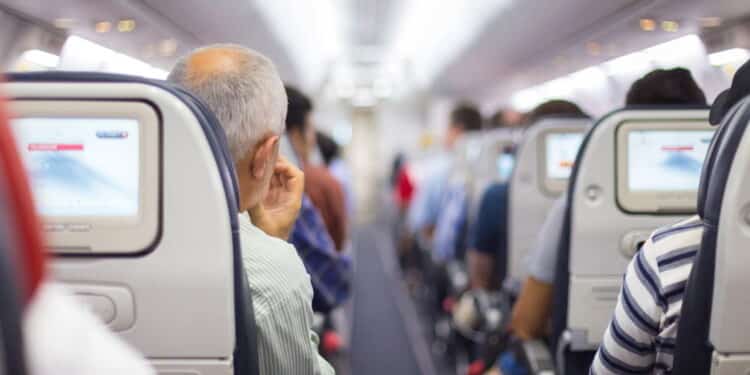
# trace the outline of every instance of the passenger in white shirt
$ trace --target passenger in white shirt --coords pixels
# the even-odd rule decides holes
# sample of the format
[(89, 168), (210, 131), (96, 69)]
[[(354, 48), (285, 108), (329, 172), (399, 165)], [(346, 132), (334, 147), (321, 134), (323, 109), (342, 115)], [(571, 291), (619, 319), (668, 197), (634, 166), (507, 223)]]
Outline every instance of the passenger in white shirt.
[(287, 97), (281, 80), (272, 62), (265, 57), (244, 47), (233, 45), (215, 45), (196, 50), (178, 61), (168, 79), (181, 85), (204, 101), (217, 117), (225, 132), (231, 154), (234, 160), (239, 184), (240, 206), (240, 229), (243, 263), (248, 278), (256, 319), (260, 374), (332, 374), (334, 369), (317, 353), (318, 337), (312, 330), (313, 313), (311, 305), (313, 294), (309, 276), (293, 246), (286, 242), (299, 211), (304, 187), (304, 176), (301, 171), (278, 156), (280, 135), (284, 132), (287, 107)]

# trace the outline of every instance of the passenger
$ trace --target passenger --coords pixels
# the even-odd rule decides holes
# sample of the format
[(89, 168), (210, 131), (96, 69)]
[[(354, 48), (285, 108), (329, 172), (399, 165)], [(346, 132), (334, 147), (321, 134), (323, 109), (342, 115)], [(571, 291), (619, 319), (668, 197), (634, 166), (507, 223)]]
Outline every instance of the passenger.
[[(677, 334), (685, 285), (692, 269), (694, 259), (702, 239), (703, 225), (701, 218), (697, 215), (680, 223), (654, 231), (648, 240), (629, 264), (611, 323), (605, 333), (590, 370), (591, 374), (621, 374), (637, 372), (672, 373), (675, 338)], [(685, 69), (673, 71), (671, 79), (663, 78), (668, 72), (655, 72), (636, 83), (634, 87), (661, 87), (673, 104), (681, 91), (686, 97), (695, 96), (694, 101), (688, 104), (700, 104), (706, 100)], [(730, 89), (724, 92), (714, 104), (711, 110), (711, 123), (717, 125), (732, 106), (750, 93), (750, 61), (737, 70)], [(640, 95), (631, 91), (627, 96), (652, 98), (649, 94)], [(646, 80), (648, 78), (665, 80), (663, 84)], [(646, 277), (654, 283), (645, 282)]]
[[(432, 240), (437, 221), (441, 211), (441, 203), (444, 198), (444, 189), (448, 183), (451, 164), (451, 157), (446, 154), (437, 161), (433, 168), (432, 172), (417, 191), (408, 210), (407, 226), (412, 236), (420, 237), (428, 242)], [(480, 130), (482, 125), (482, 118), (480, 113), (473, 105), (463, 104), (455, 108), (451, 114), (449, 126), (444, 139), (444, 146), (446, 151), (451, 151), (455, 144), (465, 133)]]
[(317, 144), (320, 150), (324, 162), (332, 176), (336, 179), (343, 188), (346, 199), (346, 209), (347, 215), (350, 221), (354, 217), (355, 211), (355, 202), (352, 173), (348, 165), (343, 159), (341, 155), (341, 149), (334, 139), (327, 135), (318, 131), (316, 135)]
[(523, 125), (523, 115), (515, 110), (509, 109), (501, 109), (496, 112), (489, 120), (487, 124), (487, 128), (491, 129), (504, 128), (517, 128)]
[[(497, 289), (504, 280), (507, 267), (507, 231), (508, 183), (496, 183), (486, 189), (482, 196), (473, 232), (470, 238), (469, 249), (467, 253), (467, 263), (471, 287), (475, 289)], [(576, 104), (568, 102), (557, 100), (542, 104), (532, 111), (532, 122), (543, 116), (560, 115), (570, 116), (588, 117)]]
[[(311, 277), (314, 291), (313, 308), (316, 312), (327, 313), (342, 303), (349, 297), (351, 277), (351, 260), (348, 255), (337, 253), (337, 247), (327, 229), (326, 224), (312, 201), (306, 195), (303, 199), (301, 211), (292, 231), (290, 242), (295, 245)], [(334, 197), (329, 199), (336, 205), (333, 212), (327, 212), (333, 217), (345, 217), (344, 196), (337, 182), (324, 168), (314, 166), (309, 162), (310, 154), (315, 146), (314, 128), (311, 123), (312, 102), (298, 90), (287, 86), (286, 91), (288, 98), (288, 112), (286, 120), (286, 133), (295, 152), (306, 172), (305, 188), (314, 197), (322, 195), (329, 197), (332, 191)], [(345, 225), (340, 223), (346, 219), (334, 219), (332, 226), (337, 239), (342, 247), (346, 230)], [(322, 203), (321, 207), (328, 207)]]
[(223, 127), (236, 168), (240, 198), (239, 217), (243, 264), (247, 274), (255, 311), (260, 372), (264, 374), (334, 374), (330, 365), (318, 355), (318, 337), (311, 329), (313, 322), (312, 300), (313, 296), (310, 279), (294, 247), (286, 242), (299, 212), (304, 186), (304, 174), (278, 155), (280, 137), (284, 129), (284, 120), (287, 109), (284, 87), (272, 62), (265, 57), (244, 47), (233, 45), (213, 45), (192, 52), (178, 61), (167, 79), (183, 86), (202, 99), (215, 114)]

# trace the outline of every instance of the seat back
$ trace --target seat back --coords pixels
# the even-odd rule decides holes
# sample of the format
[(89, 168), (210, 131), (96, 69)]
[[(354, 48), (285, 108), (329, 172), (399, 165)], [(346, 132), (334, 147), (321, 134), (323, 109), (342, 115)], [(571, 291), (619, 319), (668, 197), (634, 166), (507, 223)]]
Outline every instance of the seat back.
[[(526, 271), (524, 260), (527, 254), (536, 241), (536, 237), (552, 205), (564, 190), (567, 179), (547, 178), (547, 147), (553, 147), (556, 140), (550, 138), (559, 134), (575, 142), (575, 137), (582, 137), (591, 120), (578, 118), (544, 118), (533, 125), (527, 130), (516, 152), (515, 166), (509, 182), (508, 249), (508, 276), (515, 280), (521, 280), (525, 277)], [(562, 147), (560, 155), (550, 155), (550, 162), (572, 162), (578, 150), (574, 147)], [(562, 177), (558, 174), (565, 171), (563, 167), (560, 171), (553, 172), (554, 177)], [(546, 181), (554, 182), (551, 186)]]
[(22, 165), (15, 151), (15, 146), (7, 120), (3, 103), (0, 99), (0, 374), (7, 375), (15, 374), (24, 375), (28, 373), (22, 327), (23, 300), (29, 298), (34, 288), (32, 283), (38, 283), (42, 276), (41, 260), (43, 255), (40, 248), (41, 241), (37, 228), (33, 205)]
[(479, 156), (471, 171), (469, 214), (469, 218), (475, 218), (482, 195), (489, 186), (495, 183), (506, 183), (510, 178), (514, 166), (515, 158), (515, 146), (521, 136), (521, 132), (517, 130), (505, 129), (496, 129), (483, 132), (481, 136), (480, 151)]
[[(118, 128), (97, 129), (96, 138), (68, 147), (67, 141), (78, 141), (82, 136), (70, 122), (54, 136), (44, 135), (56, 143), (55, 150), (101, 151), (100, 139), (137, 137), (138, 223), (151, 215), (156, 218), (153, 235), (139, 246), (124, 247), (116, 237), (99, 236), (95, 246), (57, 246), (70, 231), (82, 245), (103, 230), (121, 226), (130, 228), (131, 221), (100, 221), (98, 216), (77, 217), (70, 224), (46, 206), (44, 192), (35, 191), (45, 222), (50, 250), (56, 254), (51, 266), (55, 279), (63, 282), (96, 312), (109, 327), (147, 356), (159, 371), (198, 374), (258, 373), (256, 339), (252, 304), (240, 252), (238, 225), (236, 177), (220, 125), (203, 104), (189, 93), (165, 83), (117, 75), (57, 72), (11, 76), (5, 90), (13, 100), (11, 104), (17, 118), (13, 122), (21, 150), (31, 159), (31, 151), (39, 150), (36, 135), (28, 131), (38, 124), (38, 119), (52, 119), (47, 126), (56, 127), (55, 119), (75, 119), (82, 124), (103, 119), (137, 119), (138, 132), (118, 132)], [(92, 184), (92, 170), (74, 169), (75, 163), (67, 162), (71, 172), (66, 178), (79, 185)], [(103, 152), (92, 157), (105, 158), (117, 166), (125, 165)], [(39, 165), (26, 163), (33, 175)], [(96, 183), (108, 184), (99, 177), (94, 177)], [(122, 111), (126, 109), (138, 109), (138, 114)], [(49, 151), (49, 144), (43, 144), (41, 150)], [(120, 154), (120, 158), (130, 160), (128, 154)], [(84, 227), (76, 220), (87, 220)]]
[(749, 283), (745, 266), (748, 260), (747, 253), (737, 250), (746, 249), (750, 239), (748, 232), (748, 209), (750, 178), (747, 172), (750, 164), (750, 135), (746, 132), (750, 118), (750, 98), (745, 98), (726, 115), (714, 140), (707, 163), (711, 163), (710, 169), (705, 172), (701, 187), (702, 193), (700, 205), (704, 228), (702, 241), (686, 287), (676, 342), (674, 365), (674, 373), (687, 374), (736, 374), (750, 372), (750, 345), (746, 334), (750, 325), (746, 293)]
[(624, 109), (605, 116), (588, 133), (579, 153), (569, 189), (562, 240), (558, 256), (553, 313), (553, 336), (558, 339), (565, 333), (558, 345), (558, 366), (564, 364), (569, 370), (587, 368), (590, 363), (574, 363), (591, 361), (592, 353), (598, 346), (614, 309), (623, 275), (631, 258), (655, 228), (678, 222), (694, 212), (700, 169), (714, 131), (708, 124), (708, 111), (704, 109)]

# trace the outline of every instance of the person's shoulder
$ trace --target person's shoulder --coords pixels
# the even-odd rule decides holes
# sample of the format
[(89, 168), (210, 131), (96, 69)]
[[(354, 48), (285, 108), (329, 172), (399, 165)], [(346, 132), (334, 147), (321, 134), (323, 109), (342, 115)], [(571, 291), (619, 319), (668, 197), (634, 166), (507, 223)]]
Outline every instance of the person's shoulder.
[(701, 243), (703, 231), (703, 222), (699, 217), (695, 216), (674, 224), (663, 227), (654, 231), (639, 253), (653, 268), (659, 272), (670, 270), (679, 265), (684, 265), (690, 263), (692, 259), (696, 254)]
[(243, 265), (247, 274), (254, 303), (256, 307), (256, 314), (270, 313), (274, 306), (289, 298), (312, 298), (312, 291), (309, 276), (294, 246), (285, 241), (268, 235), (248, 222), (242, 222), (240, 233), (242, 250)]

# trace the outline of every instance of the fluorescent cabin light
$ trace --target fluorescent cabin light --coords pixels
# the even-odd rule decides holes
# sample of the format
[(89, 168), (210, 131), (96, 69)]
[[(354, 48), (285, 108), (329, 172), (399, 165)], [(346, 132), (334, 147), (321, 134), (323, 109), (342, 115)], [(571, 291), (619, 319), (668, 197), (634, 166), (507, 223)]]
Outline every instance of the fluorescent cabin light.
[(385, 64), (412, 64), (417, 83), (422, 86), (428, 86), (445, 66), (451, 62), (472, 42), (499, 11), (511, 2), (507, 0), (444, 0), (440, 1), (428, 0), (413, 0), (402, 2), (403, 6), (390, 39), (394, 41), (387, 54)]
[(714, 66), (722, 66), (730, 64), (738, 64), (743, 63), (750, 58), (750, 52), (746, 49), (738, 48), (734, 48), (713, 53), (708, 56), (709, 63)]
[(21, 59), (24, 59), (32, 63), (45, 68), (53, 69), (57, 67), (60, 60), (59, 56), (43, 51), (37, 49), (33, 49), (25, 52), (21, 55)]
[(74, 35), (68, 38), (63, 46), (59, 67), (64, 70), (87, 71), (97, 71), (133, 75), (157, 79), (165, 79), (169, 73), (161, 69), (154, 67), (143, 61), (115, 51), (83, 38)]

